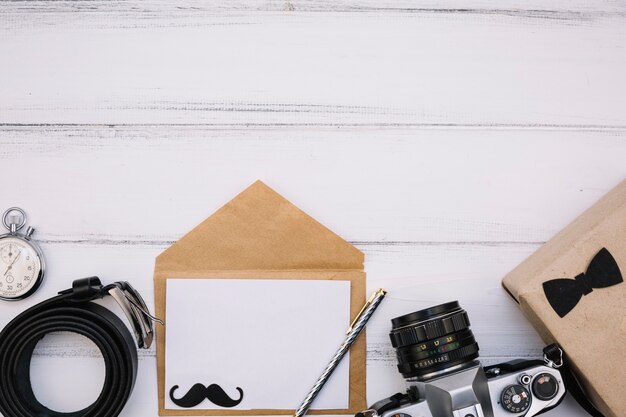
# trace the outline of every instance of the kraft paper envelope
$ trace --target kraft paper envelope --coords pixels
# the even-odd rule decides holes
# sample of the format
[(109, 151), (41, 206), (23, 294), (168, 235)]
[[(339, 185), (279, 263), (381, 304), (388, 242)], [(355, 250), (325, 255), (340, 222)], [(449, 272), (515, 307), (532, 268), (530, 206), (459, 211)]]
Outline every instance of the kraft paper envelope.
[[(363, 253), (319, 223), (261, 182), (257, 181), (158, 256), (156, 260), (154, 280), (156, 313), (158, 317), (166, 317), (166, 290), (168, 278), (208, 279), (213, 278), (260, 279), (321, 279), (350, 281), (350, 318), (355, 319), (365, 301), (365, 274), (363, 270), (364, 257)], [(276, 409), (256, 409), (252, 410), (228, 409), (199, 410), (195, 409), (165, 409), (166, 388), (165, 383), (165, 339), (166, 326), (157, 326), (157, 359), (159, 415), (269, 415), (292, 414), (294, 410)], [(365, 368), (366, 353), (365, 334), (362, 334), (349, 351), (349, 409), (313, 410), (309, 414), (353, 414), (366, 408), (366, 391)], [(316, 343), (312, 338), (299, 343)]]

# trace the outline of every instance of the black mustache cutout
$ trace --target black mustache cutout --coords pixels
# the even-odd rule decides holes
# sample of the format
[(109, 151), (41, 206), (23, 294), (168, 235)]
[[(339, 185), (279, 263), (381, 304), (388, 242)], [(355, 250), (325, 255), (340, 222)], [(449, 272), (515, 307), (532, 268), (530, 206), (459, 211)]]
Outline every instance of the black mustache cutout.
[(212, 384), (207, 387), (200, 383), (195, 383), (184, 396), (179, 399), (174, 398), (174, 393), (179, 387), (178, 385), (174, 385), (171, 389), (169, 394), (170, 398), (177, 406), (187, 408), (193, 407), (198, 405), (207, 399), (216, 405), (229, 408), (238, 405), (243, 399), (244, 394), (242, 389), (238, 387), (236, 388), (240, 394), (240, 398), (235, 400), (230, 398), (226, 392), (217, 384)]

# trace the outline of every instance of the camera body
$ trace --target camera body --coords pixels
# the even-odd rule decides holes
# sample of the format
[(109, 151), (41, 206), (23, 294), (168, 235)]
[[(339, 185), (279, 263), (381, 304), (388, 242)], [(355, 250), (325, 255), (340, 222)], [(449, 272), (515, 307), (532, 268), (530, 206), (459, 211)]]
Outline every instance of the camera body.
[(562, 401), (566, 392), (562, 374), (558, 369), (559, 365), (548, 359), (540, 360), (516, 360), (483, 368), (478, 360), (478, 346), (469, 327), (469, 320), (466, 313), (457, 302), (450, 302), (393, 319), (390, 336), (398, 358), (398, 368), (405, 378), (408, 388), (406, 393), (399, 393), (374, 403), (369, 409), (356, 415), (360, 417), (533, 417), (555, 407)]
[[(563, 398), (566, 391), (559, 371), (539, 361), (535, 364), (514, 361), (483, 369), (478, 363), (471, 367), (426, 381), (409, 381), (409, 388), (406, 393), (393, 396), (379, 401), (361, 414), (367, 417), (500, 417), (535, 416), (557, 406)], [(553, 392), (540, 392), (541, 385), (550, 384), (549, 379), (553, 379), (555, 388)]]

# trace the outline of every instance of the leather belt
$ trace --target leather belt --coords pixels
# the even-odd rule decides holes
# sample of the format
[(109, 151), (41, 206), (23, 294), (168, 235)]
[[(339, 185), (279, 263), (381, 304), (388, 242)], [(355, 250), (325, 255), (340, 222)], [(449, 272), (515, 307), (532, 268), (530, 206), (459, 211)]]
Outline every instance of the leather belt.
[[(120, 318), (108, 309), (91, 301), (110, 295), (114, 297), (128, 318), (135, 333), (137, 346), (141, 348), (150, 348), (154, 334), (151, 320), (159, 321), (150, 315), (140, 295), (127, 282), (118, 282), (104, 287), (96, 276), (74, 281), (72, 288), (61, 292), (56, 296), (40, 303), (25, 311), (12, 320), (0, 333), (0, 413), (6, 417), (114, 417), (119, 415), (131, 394), (136, 379), (138, 364), (135, 342), (128, 329)], [(33, 392), (30, 379), (30, 367), (33, 350), (40, 339), (51, 332), (73, 332), (84, 336), (94, 342), (101, 352), (105, 363), (105, 377), (103, 389), (95, 402), (82, 410), (66, 413), (51, 410), (39, 402)]]

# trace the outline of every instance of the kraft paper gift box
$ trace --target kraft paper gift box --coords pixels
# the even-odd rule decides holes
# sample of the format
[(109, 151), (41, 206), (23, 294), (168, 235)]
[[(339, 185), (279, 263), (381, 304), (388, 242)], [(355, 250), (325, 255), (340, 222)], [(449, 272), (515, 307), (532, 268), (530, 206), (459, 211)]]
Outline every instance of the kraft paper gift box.
[(626, 181), (624, 181), (539, 249), (503, 279), (503, 286), (513, 296), (546, 343), (557, 343), (561, 345), (577, 378), (591, 401), (606, 417), (626, 417), (626, 396), (623, 391), (626, 384), (626, 286), (621, 275), (626, 272)]
[[(354, 319), (365, 301), (365, 274), (363, 270), (364, 254), (296, 207), (262, 182), (257, 181), (159, 255), (156, 260), (154, 277), (156, 313), (158, 317), (166, 317), (166, 291), (168, 278), (181, 277), (192, 279), (230, 278), (241, 279), (341, 280), (350, 282), (350, 318)], [(157, 326), (157, 362), (159, 415), (264, 415), (293, 414), (293, 410), (277, 409), (254, 409), (250, 410), (234, 409), (167, 409), (165, 402), (166, 391), (165, 380), (166, 321), (165, 326)], [(345, 409), (310, 410), (309, 414), (352, 414), (366, 408), (365, 366), (366, 354), (365, 334), (362, 334), (349, 351), (349, 407)], [(316, 343), (311, 339), (301, 343)]]

